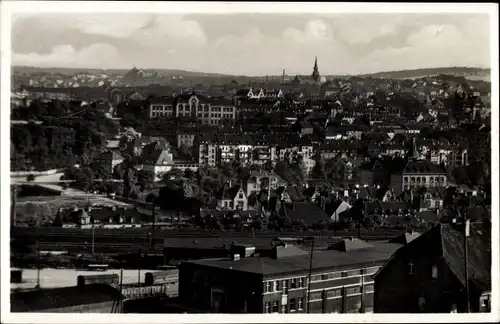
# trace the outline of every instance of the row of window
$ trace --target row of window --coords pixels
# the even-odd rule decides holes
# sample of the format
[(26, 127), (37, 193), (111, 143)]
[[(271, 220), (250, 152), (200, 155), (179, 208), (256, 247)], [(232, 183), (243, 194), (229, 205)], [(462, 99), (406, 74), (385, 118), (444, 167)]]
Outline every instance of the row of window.
[[(421, 182), (425, 183), (427, 181), (427, 177), (410, 177), (410, 180), (412, 182)], [(442, 177), (429, 177), (429, 182), (445, 182), (445, 177), (441, 176)], [(409, 177), (404, 177), (404, 182), (408, 182), (409, 178)]]
[(154, 112), (169, 111), (173, 111), (173, 107), (170, 105), (163, 106), (159, 105), (155, 106), (152, 106), (151, 109)]
[(372, 268), (363, 269), (359, 269), (347, 271), (333, 272), (329, 273), (325, 273), (311, 276), (311, 282), (315, 282), (334, 279), (345, 278), (353, 276), (358, 276), (362, 274), (366, 275), (370, 275), (376, 273), (379, 268), (380, 267), (370, 267)]
[[(273, 301), (271, 302), (266, 302), (265, 305), (264, 309), (265, 313), (286, 313), (287, 311), (287, 307), (286, 305), (282, 305), (280, 311), (280, 305), (279, 301)], [(291, 312), (299, 311), (303, 310), (304, 304), (304, 300), (303, 296), (298, 298), (291, 298), (289, 301), (289, 306), (288, 310)]]
[(173, 115), (173, 113), (171, 112), (166, 111), (164, 112), (153, 112), (151, 113), (151, 117), (158, 117), (165, 116), (169, 117)]
[[(329, 298), (342, 297), (343, 295), (343, 289), (341, 288), (336, 288), (334, 289), (326, 290), (324, 295), (322, 291), (315, 292), (311, 293), (310, 301), (311, 300), (320, 300), (324, 298), (325, 296), (328, 300)], [(352, 287), (346, 287), (345, 292), (346, 296), (358, 294), (362, 293), (361, 286), (354, 286)], [(368, 284), (363, 286), (364, 292), (365, 293), (369, 293), (374, 292), (374, 284)]]
[(210, 113), (199, 113), (198, 112), (197, 117), (202, 118), (210, 118), (208, 117), (215, 118), (232, 118), (234, 117), (233, 114), (228, 114), (214, 113), (208, 114)]
[(268, 281), (264, 283), (264, 292), (267, 293), (277, 292), (282, 291), (285, 293), (287, 293), (289, 289), (305, 288), (305, 280), (304, 276), (299, 278), (293, 278), (289, 279), (281, 280)]

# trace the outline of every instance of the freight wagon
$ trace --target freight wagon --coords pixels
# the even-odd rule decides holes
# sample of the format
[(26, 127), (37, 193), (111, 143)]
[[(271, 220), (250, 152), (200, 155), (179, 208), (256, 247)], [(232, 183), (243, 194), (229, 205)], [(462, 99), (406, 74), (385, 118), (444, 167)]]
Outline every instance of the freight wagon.
[(145, 285), (148, 286), (154, 285), (161, 284), (175, 283), (178, 282), (179, 274), (178, 270), (167, 270), (169, 271), (147, 272), (145, 275)]
[(77, 278), (77, 286), (82, 286), (90, 284), (101, 284), (118, 285), (119, 283), (119, 275), (117, 274), (101, 274), (99, 275), (79, 275)]

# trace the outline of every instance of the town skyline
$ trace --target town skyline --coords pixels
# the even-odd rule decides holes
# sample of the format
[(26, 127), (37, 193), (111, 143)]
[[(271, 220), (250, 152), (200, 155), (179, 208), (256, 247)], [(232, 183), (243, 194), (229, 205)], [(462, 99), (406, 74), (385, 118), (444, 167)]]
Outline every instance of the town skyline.
[[(490, 68), (489, 16), (476, 14), (438, 14), (434, 15), (412, 14), (355, 14), (345, 15), (281, 14), (182, 15), (150, 14), (72, 14), (62, 15), (58, 14), (15, 15), (12, 24), (12, 65), (17, 66), (29, 66), (45, 68), (129, 69), (134, 66), (145, 69), (163, 69), (248, 76), (280, 75), (284, 69), (288, 75), (307, 75), (311, 73), (314, 57), (318, 57), (320, 75), (353, 75), (392, 71), (446, 67), (461, 67)], [(461, 55), (468, 51), (474, 51), (476, 55)]]

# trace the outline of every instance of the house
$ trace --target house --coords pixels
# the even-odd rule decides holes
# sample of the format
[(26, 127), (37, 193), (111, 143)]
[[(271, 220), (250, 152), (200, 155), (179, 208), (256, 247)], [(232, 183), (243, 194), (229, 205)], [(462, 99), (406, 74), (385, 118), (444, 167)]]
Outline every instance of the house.
[(340, 215), (345, 212), (352, 208), (352, 206), (346, 202), (345, 201), (341, 201), (337, 207), (335, 208), (333, 213), (331, 217), (330, 216), (331, 221), (336, 222), (337, 222), (340, 220), (339, 215)]
[[(359, 244), (354, 240), (346, 239), (351, 241), (343, 244), (348, 249), (333, 244), (330, 249), (315, 251), (311, 260), (307, 246), (282, 243), (275, 246), (272, 250), (272, 255), (266, 256), (251, 253), (257, 248), (249, 246), (233, 251), (230, 257), (223, 257), (183, 262), (179, 269), (179, 294), (180, 312), (203, 313), (304, 313), (308, 310), (312, 313), (373, 313), (373, 304), (374, 286), (371, 277), (390, 257), (402, 245), (393, 243), (382, 242)], [(207, 286), (211, 289), (202, 289)]]
[(464, 224), (439, 224), (399, 249), (374, 276), (375, 284), (374, 309), (376, 313), (449, 313), (456, 312), (463, 313), (467, 312), (466, 280), (469, 282), (469, 298), (471, 312), (491, 312), (491, 227), (483, 223), (471, 223), (470, 228), (470, 234), (467, 238), (468, 256), (468, 279), (465, 275), (464, 242)]
[(265, 172), (252, 171), (249, 179), (247, 182), (246, 190), (246, 194), (249, 195), (252, 193), (257, 193), (263, 190), (271, 189), (276, 190), (277, 188), (286, 186), (286, 183), (280, 176), (273, 172)]
[(102, 153), (98, 156), (94, 158), (94, 162), (103, 166), (107, 171), (107, 172), (112, 173), (115, 167), (124, 161), (123, 157), (118, 151), (109, 149)]
[(142, 221), (148, 221), (148, 216), (141, 213), (137, 208), (127, 208), (112, 206), (113, 207), (101, 206), (91, 206), (84, 209), (80, 208), (60, 208), (55, 216), (52, 226), (56, 227), (71, 228), (75, 228), (75, 227), (88, 229), (93, 227), (98, 228), (132, 228), (141, 227)]
[(181, 148), (182, 147), (190, 149), (193, 147), (196, 134), (194, 129), (188, 129), (190, 130), (185, 129), (187, 130), (181, 130), (177, 135), (177, 148)]
[(216, 125), (227, 119), (234, 120), (237, 114), (237, 109), (233, 101), (223, 98), (206, 97), (192, 93), (183, 94), (170, 98), (159, 98), (152, 101), (149, 107), (149, 118), (169, 117), (173, 116), (178, 117), (193, 118), (198, 120), (207, 125)]
[(153, 173), (155, 177), (155, 181), (158, 181), (162, 179), (162, 175), (172, 170), (174, 167), (173, 155), (169, 150), (163, 149), (156, 149), (144, 155), (143, 160), (143, 169), (144, 171)]
[(221, 191), (217, 200), (217, 207), (221, 209), (229, 209), (234, 210), (234, 209), (246, 211), (248, 208), (248, 202), (247, 195), (244, 190), (244, 187), (240, 185), (232, 185), (232, 182), (230, 180), (224, 187)]
[(172, 97), (164, 97), (160, 98), (154, 98), (150, 100), (149, 113), (149, 117), (151, 118), (166, 117), (170, 117), (175, 116), (174, 102), (174, 98)]
[(421, 187), (447, 187), (447, 171), (440, 165), (424, 160), (420, 160), (414, 161), (410, 160), (406, 165), (402, 171), (401, 176), (402, 177), (401, 186), (397, 186), (397, 181), (391, 186), (399, 190), (404, 189), (409, 189)]

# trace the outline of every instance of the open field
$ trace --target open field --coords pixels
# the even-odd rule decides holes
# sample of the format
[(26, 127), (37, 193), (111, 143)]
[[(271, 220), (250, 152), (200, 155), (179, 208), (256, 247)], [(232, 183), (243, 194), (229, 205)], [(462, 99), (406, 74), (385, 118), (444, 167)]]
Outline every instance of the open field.
[(89, 205), (128, 207), (132, 205), (116, 200), (115, 200), (98, 195), (88, 194), (90, 195), (66, 196), (42, 196), (22, 197), (17, 199), (16, 206), (16, 219), (20, 222), (33, 220), (37, 219), (47, 221), (52, 221), (60, 208), (68, 208), (75, 207), (83, 208)]

